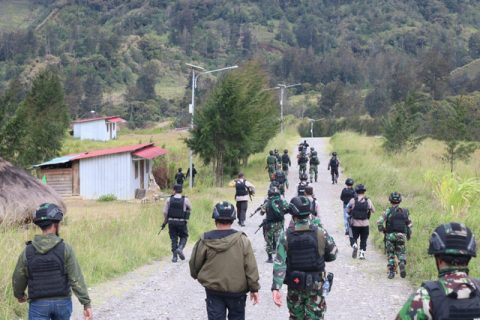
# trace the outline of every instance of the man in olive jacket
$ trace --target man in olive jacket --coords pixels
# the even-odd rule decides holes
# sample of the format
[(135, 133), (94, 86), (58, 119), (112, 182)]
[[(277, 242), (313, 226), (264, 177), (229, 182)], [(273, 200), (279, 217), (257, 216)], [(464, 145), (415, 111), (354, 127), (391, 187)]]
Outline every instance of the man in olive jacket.
[(250, 298), (256, 305), (259, 301), (259, 273), (251, 244), (246, 235), (231, 228), (232, 224), (236, 217), (235, 208), (232, 204), (225, 201), (215, 205), (212, 218), (215, 219), (216, 229), (204, 234), (194, 246), (189, 264), (191, 276), (202, 284), (206, 288), (208, 320), (215, 320), (226, 319), (228, 311), (228, 320), (238, 320), (245, 319), (245, 311), (246, 293), (250, 291)]

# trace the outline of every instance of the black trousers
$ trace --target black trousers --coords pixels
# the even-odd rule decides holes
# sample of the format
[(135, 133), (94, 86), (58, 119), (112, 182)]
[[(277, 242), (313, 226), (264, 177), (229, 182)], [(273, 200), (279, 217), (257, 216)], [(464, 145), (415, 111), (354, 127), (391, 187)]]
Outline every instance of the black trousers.
[(248, 206), (248, 201), (237, 201), (236, 203), (238, 219), (239, 223), (243, 223), (246, 219), (246, 214)]
[(185, 245), (188, 238), (188, 232), (187, 223), (185, 222), (174, 222), (176, 223), (169, 222), (168, 225), (169, 230), (169, 234), (171, 241), (171, 249), (174, 253), (180, 244)]
[(206, 304), (208, 317), (209, 320), (223, 320), (227, 319), (227, 309), (228, 311), (228, 320), (245, 320), (245, 315), (246, 295), (242, 295), (238, 297), (229, 297), (218, 295), (212, 294), (207, 292)]
[(360, 250), (364, 250), (365, 252), (367, 245), (367, 241), (369, 234), (369, 226), (363, 227), (358, 227), (352, 226), (351, 229), (352, 229), (353, 239), (353, 243), (357, 243), (358, 238), (360, 237)]

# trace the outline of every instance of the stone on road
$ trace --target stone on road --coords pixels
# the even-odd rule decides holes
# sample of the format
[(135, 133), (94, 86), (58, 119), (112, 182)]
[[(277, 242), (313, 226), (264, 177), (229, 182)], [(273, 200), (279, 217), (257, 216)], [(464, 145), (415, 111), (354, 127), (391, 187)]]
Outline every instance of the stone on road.
[[(339, 198), (346, 177), (340, 173), (339, 185), (332, 185), (330, 175), (327, 169), (329, 157), (328, 146), (328, 138), (313, 138), (306, 141), (318, 151), (320, 161), (318, 181), (313, 183), (315, 195), (319, 202), (322, 222), (329, 233), (334, 237), (339, 251), (336, 261), (327, 264), (327, 270), (335, 274), (332, 290), (327, 298), (327, 311), (324, 319), (393, 319), (412, 289), (406, 280), (398, 277), (392, 280), (387, 279), (386, 258), (372, 247), (370, 240), (366, 253), (366, 260), (352, 259), (348, 238), (344, 235), (342, 204)], [(91, 291), (95, 319), (176, 319), (207, 319), (205, 303), (205, 292), (202, 286), (190, 277), (188, 264), (191, 247), (185, 250), (187, 259), (174, 264), (170, 262), (170, 257), (145, 266), (121, 277), (94, 287)], [(261, 286), (260, 295), (260, 304), (254, 305), (247, 299), (246, 319), (287, 319), (289, 314), (286, 305), (286, 286), (282, 287), (284, 304), (280, 309), (274, 305), (271, 297), (272, 271), (272, 264), (266, 263), (267, 258), (262, 232), (254, 233), (263, 218), (258, 214), (246, 221), (246, 227), (241, 227), (235, 222), (233, 227), (246, 233), (251, 240), (259, 269)], [(293, 165), (288, 176), (290, 188), (286, 193), (287, 202), (296, 194), (296, 187), (299, 181), (296, 160), (296, 146), (292, 158)], [(267, 190), (257, 190), (257, 196), (249, 204), (248, 215), (263, 202)], [(74, 312), (74, 319), (82, 319), (80, 307), (77, 302)], [(373, 220), (370, 233), (377, 232)], [(162, 241), (169, 241), (168, 236), (162, 235)], [(286, 222), (291, 219), (287, 215)]]

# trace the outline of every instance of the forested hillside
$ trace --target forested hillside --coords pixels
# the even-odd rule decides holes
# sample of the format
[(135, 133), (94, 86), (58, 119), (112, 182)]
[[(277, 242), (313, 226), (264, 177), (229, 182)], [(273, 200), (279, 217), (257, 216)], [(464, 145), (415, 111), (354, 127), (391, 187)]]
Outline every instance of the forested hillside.
[[(169, 116), (185, 117), (188, 103), (189, 70), (184, 63), (191, 62), (212, 68), (241, 63), (252, 58), (258, 58), (270, 72), (272, 86), (280, 82), (292, 83), (301, 82), (303, 86), (290, 89), (290, 93), (300, 95), (291, 101), (288, 112), (311, 117), (337, 117), (369, 114), (374, 117), (386, 114), (395, 103), (402, 101), (411, 93), (420, 92), (428, 99), (442, 100), (447, 96), (480, 91), (480, 34), (480, 3), (475, 0), (259, 0), (255, 1), (241, 0), (126, 0), (18, 0), (0, 2), (0, 93), (7, 90), (9, 81), (16, 79), (26, 83), (45, 65), (50, 65), (60, 72), (64, 85), (66, 101), (72, 118), (83, 117), (91, 110), (104, 114), (119, 114), (129, 120), (131, 126), (143, 126), (146, 122)], [(206, 78), (200, 81), (200, 95), (210, 82)], [(21, 99), (22, 92), (15, 95)]]

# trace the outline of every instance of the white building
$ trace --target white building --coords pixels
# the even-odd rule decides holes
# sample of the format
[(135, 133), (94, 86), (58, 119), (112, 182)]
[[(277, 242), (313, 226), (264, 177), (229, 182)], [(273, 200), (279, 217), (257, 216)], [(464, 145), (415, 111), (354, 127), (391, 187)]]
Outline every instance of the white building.
[(40, 178), (45, 176), (48, 184), (62, 196), (78, 195), (85, 199), (96, 199), (104, 195), (115, 195), (117, 199), (122, 200), (134, 199), (137, 190), (147, 190), (150, 175), (152, 171), (152, 160), (168, 152), (150, 143), (99, 150), (69, 155), (53, 159), (47, 162), (33, 166), (39, 169)]
[(125, 123), (126, 121), (120, 117), (114, 116), (108, 117), (103, 117), (84, 119), (73, 121), (73, 136), (82, 140), (91, 140), (106, 141), (118, 138), (117, 137), (118, 123)]

